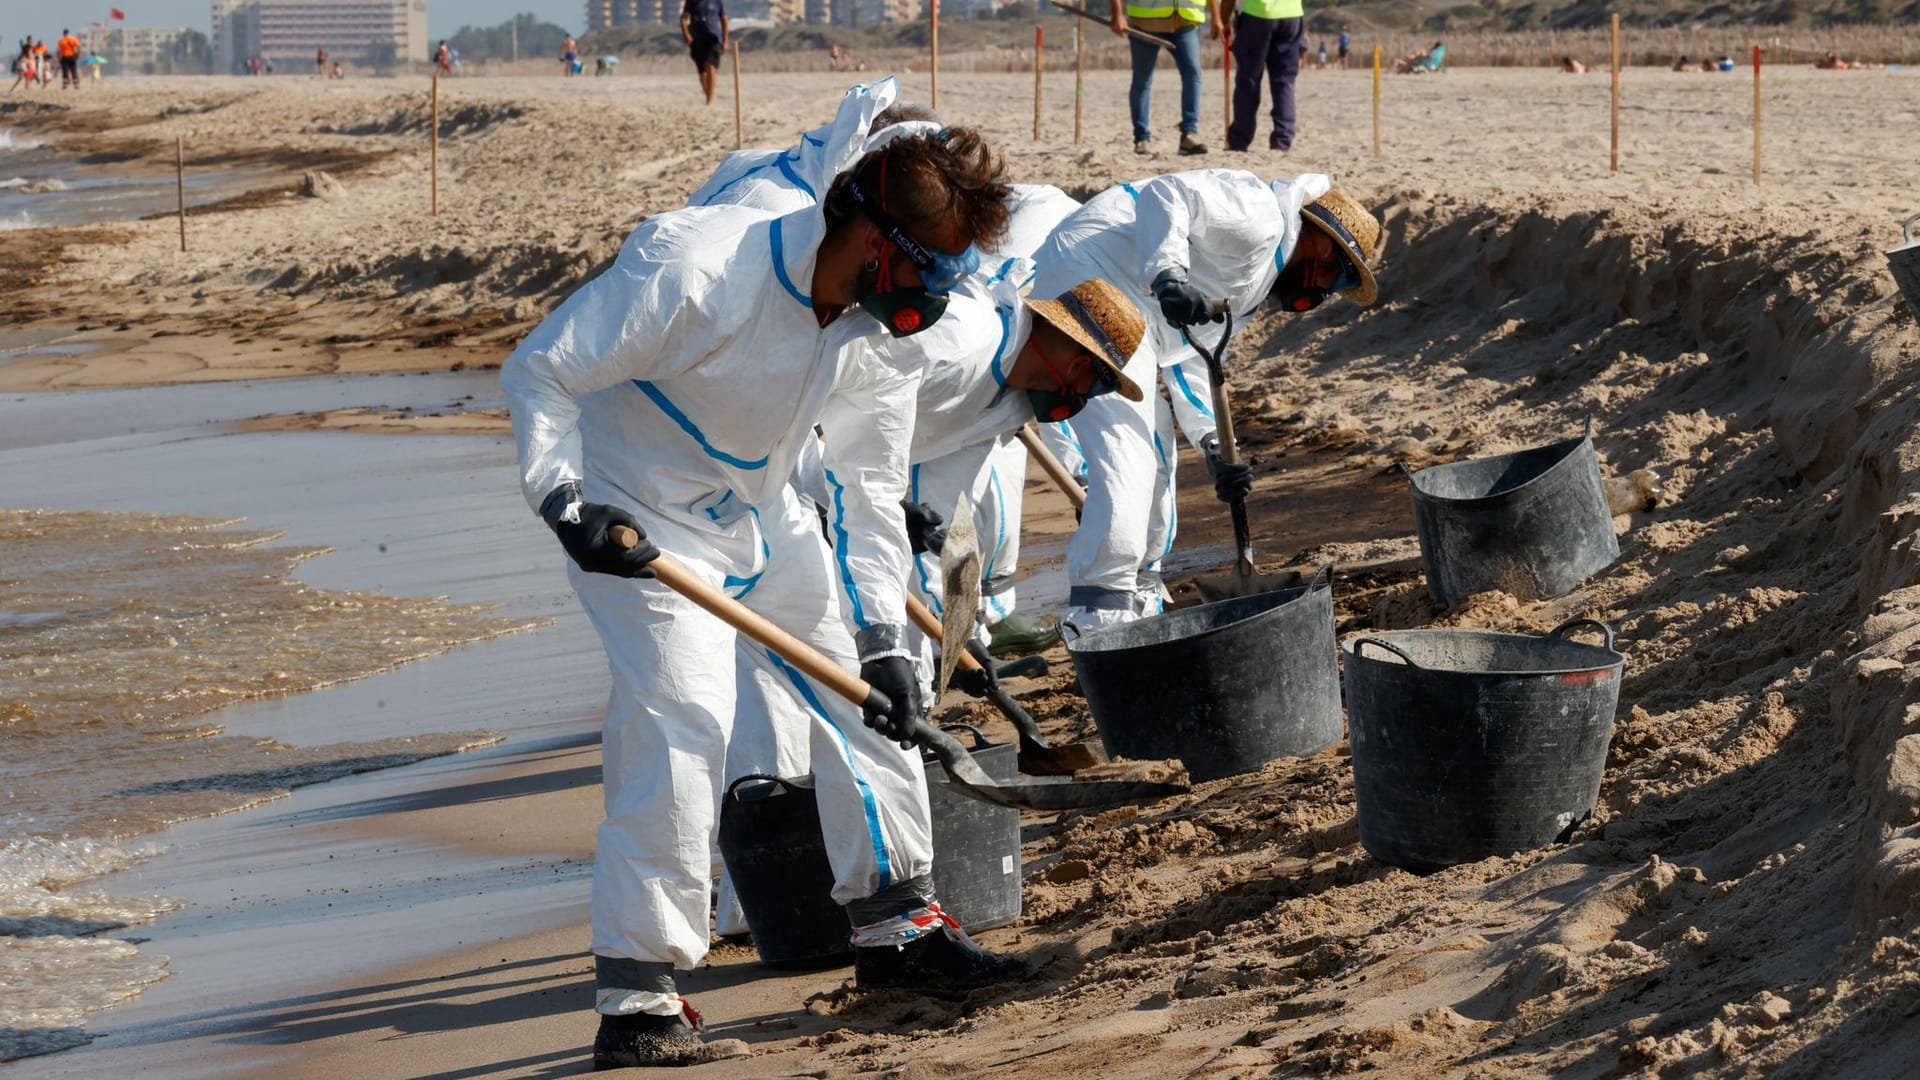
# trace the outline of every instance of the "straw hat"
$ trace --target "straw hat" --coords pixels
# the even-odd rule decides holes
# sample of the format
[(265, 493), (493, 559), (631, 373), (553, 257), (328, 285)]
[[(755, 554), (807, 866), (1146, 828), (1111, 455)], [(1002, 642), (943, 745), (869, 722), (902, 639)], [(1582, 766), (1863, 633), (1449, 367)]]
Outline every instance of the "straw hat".
[(1102, 279), (1088, 279), (1052, 300), (1025, 299), (1025, 304), (1037, 315), (1090, 352), (1118, 384), (1117, 392), (1131, 401), (1142, 401), (1142, 390), (1122, 372), (1128, 360), (1138, 348), (1146, 329), (1144, 320), (1135, 307), (1115, 286)]
[(1368, 306), (1376, 301), (1378, 294), (1377, 284), (1369, 264), (1379, 255), (1381, 224), (1365, 207), (1341, 189), (1333, 188), (1302, 208), (1302, 220), (1316, 226), (1342, 247), (1362, 278), (1358, 285), (1340, 294), (1359, 306)]

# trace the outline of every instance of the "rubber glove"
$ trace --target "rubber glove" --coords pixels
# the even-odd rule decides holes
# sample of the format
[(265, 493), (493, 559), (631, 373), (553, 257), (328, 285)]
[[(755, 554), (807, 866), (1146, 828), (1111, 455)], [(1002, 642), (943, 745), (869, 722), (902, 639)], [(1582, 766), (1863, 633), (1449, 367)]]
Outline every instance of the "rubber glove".
[(1253, 488), (1253, 469), (1250, 463), (1243, 461), (1230, 465), (1221, 460), (1218, 453), (1218, 435), (1210, 434), (1202, 439), (1206, 468), (1214, 484), (1217, 498), (1221, 501), (1229, 503), (1243, 501)]
[(1210, 312), (1210, 303), (1206, 296), (1188, 282), (1183, 272), (1175, 269), (1161, 271), (1153, 282), (1152, 289), (1164, 316), (1172, 326), (1179, 328), (1209, 322), (1221, 322), (1223, 314)]
[[(583, 502), (577, 484), (563, 484), (544, 498), (540, 510), (541, 516), (554, 531), (568, 554), (583, 570), (625, 577), (651, 578), (656, 575), (648, 564), (660, 554), (634, 517), (624, 509), (606, 504)], [(617, 525), (623, 525), (633, 530), (639, 540), (632, 548), (622, 547), (611, 538), (610, 530)]]
[(970, 670), (957, 666), (950, 678), (950, 685), (975, 698), (984, 699), (999, 685), (995, 662), (985, 646), (977, 640), (968, 640), (966, 650), (980, 665), (980, 670)]
[(931, 551), (937, 554), (942, 550), (947, 533), (945, 519), (925, 503), (902, 500), (906, 530), (912, 552), (917, 555)]
[(919, 680), (910, 660), (904, 656), (880, 656), (861, 663), (860, 678), (886, 696), (891, 707), (889, 712), (880, 713), (870, 708), (863, 708), (863, 718), (867, 726), (895, 741), (904, 749), (912, 747), (921, 707)]

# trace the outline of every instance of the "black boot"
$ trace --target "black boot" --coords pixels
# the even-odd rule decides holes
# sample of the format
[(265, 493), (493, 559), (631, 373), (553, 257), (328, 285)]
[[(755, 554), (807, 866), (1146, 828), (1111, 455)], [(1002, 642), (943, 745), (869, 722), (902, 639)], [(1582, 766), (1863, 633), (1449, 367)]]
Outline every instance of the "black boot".
[(959, 992), (1023, 978), (1030, 970), (1024, 960), (999, 956), (978, 946), (958, 927), (943, 925), (901, 946), (868, 946), (855, 948), (855, 984), (860, 990), (903, 989), (937, 994)]
[(698, 1014), (661, 1016), (644, 1013), (624, 1016), (601, 1015), (593, 1050), (594, 1070), (641, 1067), (694, 1065), (708, 1060), (706, 1044), (702, 1041), (695, 1026)]

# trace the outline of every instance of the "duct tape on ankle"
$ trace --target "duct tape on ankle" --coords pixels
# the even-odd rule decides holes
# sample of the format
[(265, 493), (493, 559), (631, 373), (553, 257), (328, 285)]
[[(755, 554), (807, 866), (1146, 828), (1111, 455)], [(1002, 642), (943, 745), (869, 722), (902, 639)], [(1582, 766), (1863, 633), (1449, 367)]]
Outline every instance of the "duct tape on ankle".
[(850, 943), (855, 947), (900, 947), (943, 926), (959, 931), (961, 925), (941, 909), (937, 902), (931, 902), (924, 907), (908, 911), (878, 922), (854, 928)]
[(684, 1015), (691, 1024), (698, 1025), (698, 1013), (693, 1010), (692, 1006), (677, 994), (624, 989), (615, 987), (602, 987), (596, 991), (596, 1012), (602, 1015), (627, 1016), (642, 1014), (661, 1016)]

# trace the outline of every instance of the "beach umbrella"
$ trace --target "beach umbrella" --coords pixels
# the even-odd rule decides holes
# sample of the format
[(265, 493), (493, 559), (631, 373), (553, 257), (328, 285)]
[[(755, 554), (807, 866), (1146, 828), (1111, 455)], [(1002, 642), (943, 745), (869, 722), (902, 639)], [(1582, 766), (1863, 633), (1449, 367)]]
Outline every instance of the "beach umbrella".
[(87, 65), (104, 65), (108, 63), (107, 59), (98, 55), (90, 55), (82, 60), (81, 63)]

